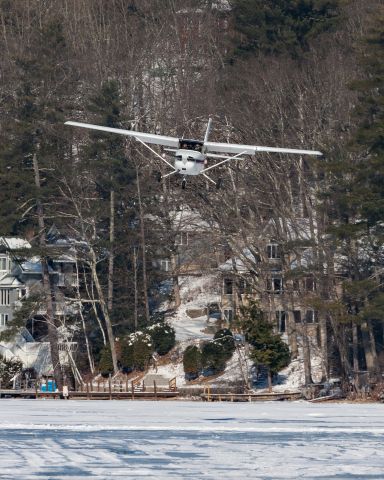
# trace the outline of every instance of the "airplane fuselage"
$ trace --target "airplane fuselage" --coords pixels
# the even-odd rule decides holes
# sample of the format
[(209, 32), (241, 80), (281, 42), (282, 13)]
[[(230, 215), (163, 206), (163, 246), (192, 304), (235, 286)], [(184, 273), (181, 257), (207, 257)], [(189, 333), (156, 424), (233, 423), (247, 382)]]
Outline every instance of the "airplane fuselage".
[(175, 153), (175, 158), (174, 167), (180, 174), (185, 175), (190, 175), (194, 176), (200, 174), (205, 167), (207, 162), (206, 157), (203, 153), (195, 150), (183, 149), (178, 149)]

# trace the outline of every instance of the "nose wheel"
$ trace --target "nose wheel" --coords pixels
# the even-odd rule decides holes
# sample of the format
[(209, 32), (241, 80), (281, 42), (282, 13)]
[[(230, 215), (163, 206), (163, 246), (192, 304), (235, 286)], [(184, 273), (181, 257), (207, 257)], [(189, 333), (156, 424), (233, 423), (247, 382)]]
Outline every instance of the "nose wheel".
[(184, 176), (182, 180), (181, 186), (183, 190), (186, 188), (186, 179)]

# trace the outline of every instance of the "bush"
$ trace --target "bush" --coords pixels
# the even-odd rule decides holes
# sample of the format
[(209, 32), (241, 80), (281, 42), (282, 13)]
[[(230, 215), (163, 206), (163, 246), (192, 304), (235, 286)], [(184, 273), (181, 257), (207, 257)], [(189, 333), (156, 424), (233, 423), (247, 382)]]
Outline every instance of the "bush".
[(114, 371), (112, 357), (110, 347), (106, 345), (101, 351), (101, 355), (99, 363), (99, 369), (103, 377), (107, 377)]
[(213, 375), (224, 370), (226, 364), (226, 360), (228, 359), (226, 352), (224, 348), (220, 342), (211, 341), (204, 344), (202, 348), (202, 365), (205, 370), (211, 370)]
[(176, 340), (175, 337), (175, 331), (173, 327), (166, 323), (162, 322), (150, 326), (145, 330), (151, 337), (154, 351), (160, 355), (164, 355), (170, 351), (175, 345)]
[(235, 341), (232, 332), (228, 329), (222, 329), (217, 332), (214, 336), (215, 343), (219, 343), (222, 347), (224, 352), (225, 358), (225, 360), (229, 360), (232, 356), (233, 353), (235, 349)]
[(153, 351), (152, 339), (148, 334), (140, 331), (131, 334), (122, 341), (121, 347), (120, 362), (123, 368), (127, 370), (132, 369), (143, 370), (147, 367)]
[(183, 364), (185, 375), (188, 380), (191, 380), (198, 377), (202, 366), (201, 357), (201, 353), (198, 347), (194, 345), (190, 345), (185, 349), (183, 356)]
[(8, 360), (4, 357), (0, 355), (0, 380), (3, 387), (8, 387), (12, 378), (17, 374), (22, 371), (22, 362), (19, 360)]

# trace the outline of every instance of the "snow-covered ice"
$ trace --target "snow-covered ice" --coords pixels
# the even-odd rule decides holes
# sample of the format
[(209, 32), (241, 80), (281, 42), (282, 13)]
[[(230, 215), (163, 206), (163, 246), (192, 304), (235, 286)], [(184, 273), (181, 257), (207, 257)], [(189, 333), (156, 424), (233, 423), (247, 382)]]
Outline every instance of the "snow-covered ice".
[(295, 478), (328, 479), (384, 479), (384, 456), (382, 452), (384, 437), (384, 404), (312, 404), (304, 402), (284, 403), (234, 403), (108, 401), (16, 400), (2, 399), (0, 403), (0, 479), (113, 478), (196, 479), (291, 479)]

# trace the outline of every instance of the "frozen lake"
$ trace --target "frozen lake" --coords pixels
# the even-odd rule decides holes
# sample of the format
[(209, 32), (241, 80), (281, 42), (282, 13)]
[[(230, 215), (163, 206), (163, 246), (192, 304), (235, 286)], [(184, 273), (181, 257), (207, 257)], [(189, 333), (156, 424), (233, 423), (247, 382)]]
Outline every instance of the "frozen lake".
[(16, 400), (0, 399), (0, 479), (8, 479), (129, 478), (174, 479), (281, 479), (309, 478), (314, 479), (384, 479), (384, 404), (312, 404), (304, 402), (284, 403), (230, 403), (106, 401)]

